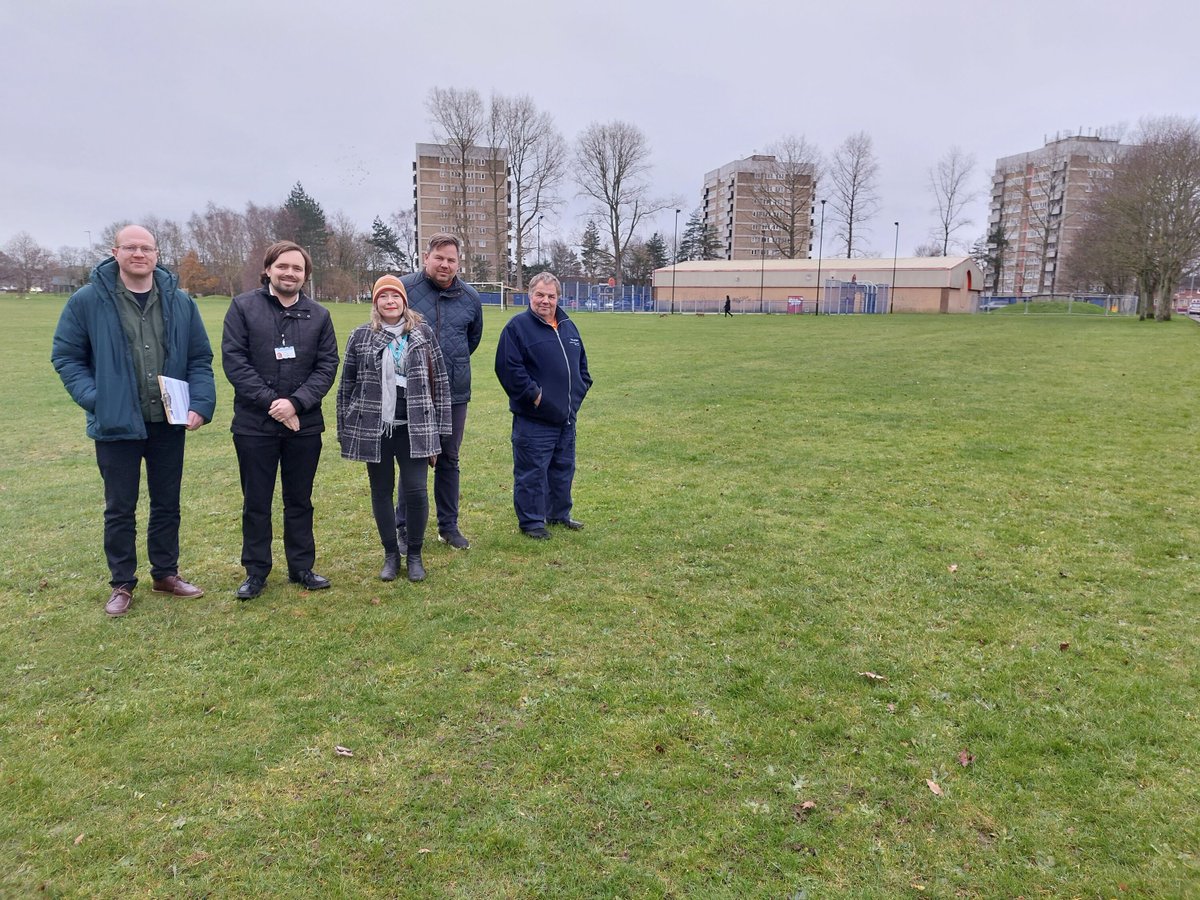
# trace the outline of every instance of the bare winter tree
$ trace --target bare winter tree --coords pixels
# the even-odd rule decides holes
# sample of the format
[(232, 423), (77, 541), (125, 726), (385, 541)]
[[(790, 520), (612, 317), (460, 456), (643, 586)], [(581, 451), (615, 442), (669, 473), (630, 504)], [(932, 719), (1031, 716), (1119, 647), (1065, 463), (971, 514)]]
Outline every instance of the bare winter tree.
[(548, 267), (551, 272), (560, 278), (580, 277), (583, 273), (579, 258), (573, 249), (564, 241), (560, 239), (555, 239), (549, 242), (548, 251), (549, 260)]
[(416, 271), (420, 268), (419, 249), (417, 245), (416, 222), (415, 210), (410, 207), (394, 212), (390, 217), (390, 223), (396, 234), (398, 248), (407, 262), (406, 271)]
[(671, 203), (650, 198), (650, 187), (646, 177), (649, 170), (649, 148), (643, 133), (634, 125), (619, 121), (604, 124), (593, 123), (578, 137), (575, 153), (575, 176), (581, 194), (592, 201), (592, 215), (601, 220), (611, 243), (615, 277), (619, 282), (623, 277), (622, 258), (637, 227), (645, 218), (667, 207)]
[(864, 131), (849, 136), (835, 151), (829, 170), (832, 197), (831, 210), (836, 239), (845, 243), (846, 258), (852, 258), (861, 246), (866, 224), (877, 211), (879, 204), (877, 191), (878, 163), (874, 154), (872, 140)]
[(372, 249), (369, 244), (369, 235), (359, 230), (350, 217), (339, 211), (329, 217), (328, 259), (330, 268), (325, 274), (323, 287), (328, 295), (344, 301), (350, 301), (370, 292), (370, 276), (369, 265)]
[(1092, 238), (1103, 246), (1111, 247), (1136, 279), (1140, 317), (1167, 320), (1171, 315), (1171, 301), (1181, 279), (1200, 260), (1200, 121), (1166, 116), (1145, 121), (1141, 126), (1137, 141), (1094, 204), (1087, 223), (1098, 231)]
[(477, 91), (433, 87), (425, 104), (435, 130), (435, 140), (448, 147), (454, 160), (457, 198), (453, 201), (456, 233), (463, 242), (463, 259), (467, 262), (472, 256), (472, 245), (469, 227), (468, 187), (474, 187), (468, 177), (468, 167), (472, 149), (477, 148), (486, 131), (483, 103)]
[(189, 219), (188, 226), (191, 238), (201, 262), (209, 272), (219, 278), (221, 288), (232, 296), (243, 288), (242, 273), (249, 255), (249, 245), (244, 216), (235, 210), (217, 206), (210, 201), (203, 213), (193, 213)]
[(154, 235), (159, 251), (157, 260), (160, 264), (174, 272), (178, 272), (178, 266), (190, 248), (186, 229), (182, 224), (173, 220), (151, 215), (143, 218), (140, 223)]
[[(524, 96), (509, 98), (493, 94), (489, 130), (493, 146), (505, 147), (513, 192), (510, 213), (513, 222), (515, 277), (518, 291), (524, 287), (523, 265), (525, 250), (538, 218), (559, 204), (558, 190), (565, 177), (567, 164), (566, 145), (548, 113), (538, 111), (530, 97)], [(498, 201), (495, 215), (497, 234), (501, 227)], [(501, 183), (496, 186), (498, 195)]]
[[(95, 263), (92, 252), (86, 247), (63, 246), (58, 249), (57, 256), (57, 264), (70, 279), (72, 285), (81, 286), (87, 282), (90, 272)], [(0, 280), (5, 277), (0, 273)]]
[(43, 287), (42, 282), (53, 261), (53, 256), (49, 250), (41, 246), (29, 233), (22, 231), (12, 238), (4, 247), (4, 252), (8, 259), (10, 268), (10, 275), (22, 292), (28, 292), (33, 287)]
[(953, 145), (929, 172), (930, 188), (935, 198), (938, 226), (931, 235), (941, 247), (940, 256), (947, 256), (956, 233), (971, 223), (971, 219), (967, 216), (965, 210), (978, 196), (978, 191), (972, 188), (976, 162), (974, 155), (966, 152), (959, 147)]
[(782, 258), (807, 258), (812, 240), (811, 210), (820, 166), (820, 152), (802, 137), (787, 135), (766, 150), (773, 159), (765, 164), (752, 183), (752, 195), (757, 216), (762, 221), (761, 234), (764, 254), (768, 239)]

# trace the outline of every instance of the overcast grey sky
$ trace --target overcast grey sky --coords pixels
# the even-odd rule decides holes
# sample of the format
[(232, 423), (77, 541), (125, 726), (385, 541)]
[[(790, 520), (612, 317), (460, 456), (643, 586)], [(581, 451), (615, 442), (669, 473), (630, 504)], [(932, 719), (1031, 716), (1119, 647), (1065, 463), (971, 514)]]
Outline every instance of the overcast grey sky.
[[(424, 102), (433, 85), (528, 95), (552, 115), (569, 143), (592, 121), (626, 120), (639, 126), (649, 138), (655, 193), (684, 199), (680, 225), (699, 202), (704, 172), (763, 149), (785, 134), (803, 135), (828, 155), (852, 131), (869, 132), (880, 164), (880, 210), (868, 229), (866, 248), (891, 256), (895, 221), (900, 220), (900, 255), (926, 240), (935, 220), (927, 170), (955, 143), (977, 156), (979, 191), (968, 239), (984, 233), (985, 191), (996, 157), (1036, 148), (1053, 133), (1125, 124), (1132, 131), (1145, 115), (1200, 115), (1200, 58), (1195, 50), (1200, 14), (1196, 0), (1008, 0), (998, 3), (864, 0), (823, 4), (626, 0), (579, 4), (466, 0), (446, 5), (353, 0), (316, 4), (275, 0), (104, 0), (4, 0), (0, 5), (0, 109), (6, 126), (0, 144), (0, 245), (24, 229), (47, 247), (82, 246), (114, 220), (155, 215), (183, 220), (210, 201), (231, 207), (281, 203), (298, 179), (329, 213), (342, 210), (367, 230), (373, 217), (410, 205), (413, 144), (433, 139)], [(544, 223), (542, 238), (575, 241), (583, 226), (577, 201)], [(674, 216), (668, 210), (655, 222), (670, 243)]]

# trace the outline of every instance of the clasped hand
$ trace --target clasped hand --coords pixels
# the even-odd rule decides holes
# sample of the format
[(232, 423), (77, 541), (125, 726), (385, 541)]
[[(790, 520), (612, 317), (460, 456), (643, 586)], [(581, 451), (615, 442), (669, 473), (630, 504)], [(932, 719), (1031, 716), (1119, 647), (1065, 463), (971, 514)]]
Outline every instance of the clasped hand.
[(270, 405), (269, 414), (272, 418), (294, 431), (298, 431), (300, 426), (298, 415), (292, 402), (285, 398), (278, 398)]

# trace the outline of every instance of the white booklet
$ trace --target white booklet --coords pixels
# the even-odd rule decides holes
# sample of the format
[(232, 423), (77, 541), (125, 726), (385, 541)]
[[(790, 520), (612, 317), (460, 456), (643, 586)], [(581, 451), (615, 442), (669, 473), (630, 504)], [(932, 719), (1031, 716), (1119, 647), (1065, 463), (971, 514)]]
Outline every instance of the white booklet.
[(158, 375), (164, 409), (169, 424), (186, 425), (188, 421), (188, 414), (190, 407), (190, 391), (188, 382), (166, 376)]

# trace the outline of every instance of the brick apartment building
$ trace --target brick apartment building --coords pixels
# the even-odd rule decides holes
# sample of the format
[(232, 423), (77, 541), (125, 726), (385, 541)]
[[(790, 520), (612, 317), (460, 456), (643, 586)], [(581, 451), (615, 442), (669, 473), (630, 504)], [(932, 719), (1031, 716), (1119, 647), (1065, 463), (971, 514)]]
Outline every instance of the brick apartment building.
[[(1116, 140), (1094, 135), (1056, 136), (1039, 149), (997, 159), (993, 177), (988, 232), (1000, 227), (1007, 241), (1001, 257), (998, 280), (989, 272), (987, 287), (999, 295), (1045, 294), (1062, 288), (1058, 283), (1062, 265), (1084, 223), (1087, 202), (1102, 180), (1110, 178), (1127, 148)], [(996, 245), (989, 242), (989, 252), (995, 253)]]
[[(769, 155), (753, 155), (745, 159), (733, 161), (705, 175), (702, 204), (705, 222), (716, 236), (723, 258), (728, 260), (759, 259), (765, 254), (767, 259), (779, 259), (782, 255), (771, 237), (771, 232), (780, 230), (780, 226), (772, 222), (758, 198), (761, 185), (770, 190), (783, 191), (783, 186), (769, 183), (777, 180), (776, 157)], [(811, 175), (802, 184), (803, 197), (798, 198), (795, 226), (801, 230), (799, 255), (795, 258), (809, 258), (812, 250), (812, 219), (815, 187)]]
[(472, 147), (467, 151), (466, 165), (462, 167), (458, 149), (448, 145), (417, 143), (413, 166), (413, 190), (417, 248), (423, 252), (431, 235), (444, 231), (458, 235), (464, 242), (462, 273), (467, 281), (503, 281), (508, 268), (508, 242), (510, 187), (506, 153), (504, 149)]

